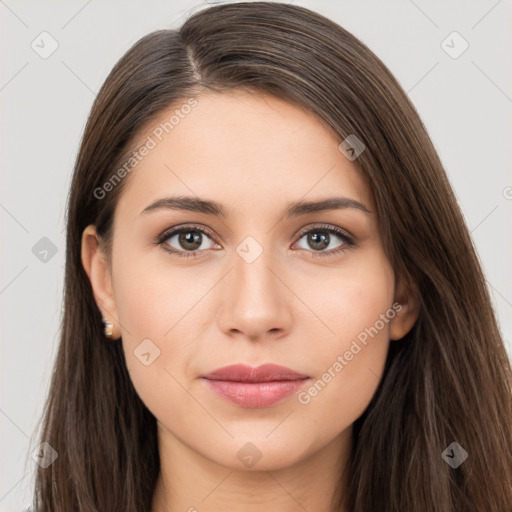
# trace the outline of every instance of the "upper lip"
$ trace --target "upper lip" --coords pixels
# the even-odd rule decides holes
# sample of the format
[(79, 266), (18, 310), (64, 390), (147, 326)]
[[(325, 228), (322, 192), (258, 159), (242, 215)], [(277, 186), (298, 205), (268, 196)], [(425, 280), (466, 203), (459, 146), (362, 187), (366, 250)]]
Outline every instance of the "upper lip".
[(309, 378), (308, 376), (297, 372), (289, 368), (283, 366), (272, 364), (265, 364), (255, 368), (244, 364), (236, 364), (219, 368), (201, 377), (212, 380), (217, 380), (243, 382), (263, 382), (293, 380), (300, 380)]

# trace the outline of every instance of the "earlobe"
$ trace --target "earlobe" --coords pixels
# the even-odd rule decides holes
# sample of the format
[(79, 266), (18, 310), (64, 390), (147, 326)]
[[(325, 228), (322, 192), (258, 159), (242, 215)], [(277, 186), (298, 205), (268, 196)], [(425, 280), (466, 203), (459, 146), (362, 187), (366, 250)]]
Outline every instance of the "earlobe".
[(396, 313), (394, 317), (390, 322), (390, 331), (389, 335), (391, 340), (398, 340), (402, 338), (411, 330), (418, 318), (419, 314), (419, 303), (420, 303), (417, 291), (410, 286), (407, 286), (402, 283), (397, 291), (398, 292), (395, 297), (395, 302), (397, 306), (395, 310)]
[(84, 269), (88, 276), (96, 303), (104, 318), (113, 324), (112, 331), (112, 338), (117, 339), (120, 335), (119, 324), (116, 305), (113, 290), (111, 273), (107, 257), (103, 252), (99, 244), (99, 238), (94, 225), (89, 225), (85, 229), (82, 235), (81, 254), (81, 258)]

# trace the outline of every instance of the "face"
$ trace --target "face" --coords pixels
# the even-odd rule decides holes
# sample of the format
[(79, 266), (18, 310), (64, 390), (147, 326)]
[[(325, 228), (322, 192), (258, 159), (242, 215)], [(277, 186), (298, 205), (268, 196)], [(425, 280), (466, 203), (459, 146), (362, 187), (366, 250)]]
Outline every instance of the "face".
[[(314, 454), (347, 432), (369, 404), (382, 376), (390, 340), (402, 337), (415, 321), (405, 296), (398, 301), (394, 273), (384, 253), (370, 187), (353, 163), (338, 148), (341, 141), (313, 114), (274, 97), (237, 91), (230, 93), (206, 93), (196, 97), (197, 103), (165, 136), (155, 136), (155, 128), (169, 120), (175, 105), (140, 137), (139, 143), (153, 146), (131, 172), (115, 212), (111, 270), (89, 239), (95, 234), (92, 225), (84, 232), (83, 263), (90, 277), (98, 304), (104, 315), (120, 327), (121, 341), (133, 385), (167, 438), (202, 457), (231, 468), (252, 468), (248, 461), (259, 459), (253, 467), (270, 470), (290, 465)], [(289, 369), (257, 373), (232, 371), (205, 379), (213, 371), (232, 364), (255, 368), (269, 363)], [(286, 209), (299, 202), (316, 202), (333, 198), (351, 200), (329, 209)], [(192, 197), (181, 210), (177, 204), (146, 209), (158, 200), (179, 196)], [(197, 209), (197, 200), (218, 202), (225, 216), (211, 208)]]

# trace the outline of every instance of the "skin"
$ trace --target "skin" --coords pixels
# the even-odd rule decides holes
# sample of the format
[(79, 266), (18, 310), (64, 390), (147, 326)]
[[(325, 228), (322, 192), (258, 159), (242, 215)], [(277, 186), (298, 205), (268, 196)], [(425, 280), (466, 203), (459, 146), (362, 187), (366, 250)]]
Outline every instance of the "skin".
[[(239, 91), (227, 93), (204, 93), (196, 96), (198, 104), (131, 172), (115, 212), (111, 266), (102, 250), (93, 225), (87, 227), (82, 238), (82, 260), (101, 312), (114, 324), (114, 343), (122, 342), (128, 369), (139, 396), (157, 419), (161, 472), (154, 494), (152, 512), (262, 511), (271, 502), (273, 512), (332, 511), (331, 501), (349, 455), (353, 422), (365, 411), (382, 377), (390, 340), (402, 338), (417, 320), (417, 304), (401, 285), (395, 286), (395, 274), (383, 251), (371, 189), (356, 166), (338, 150), (339, 138), (316, 116), (295, 105), (267, 95)], [(273, 406), (256, 409), (242, 408), (210, 392), (200, 376), (228, 364), (243, 363), (253, 366), (272, 362), (311, 376), (306, 391), (349, 349), (353, 340), (396, 303), (403, 307), (325, 386), (305, 405), (294, 395)], [(185, 258), (172, 255), (151, 242), (166, 229), (188, 223), (208, 228), (213, 235), (199, 235), (201, 256)], [(192, 211), (162, 210), (141, 216), (141, 211), (155, 200), (174, 194), (192, 195), (222, 203), (232, 214), (226, 219)], [(349, 197), (365, 204), (372, 213), (350, 208), (312, 213), (284, 220), (281, 212), (290, 202), (335, 196)], [(346, 242), (331, 233), (328, 247), (317, 249), (301, 231), (323, 224), (341, 228), (351, 234), (357, 245), (332, 255)], [(147, 367), (133, 353), (143, 339), (151, 339), (161, 354)], [(250, 264), (235, 251), (247, 236), (253, 237), (264, 251)], [(250, 441), (262, 456), (251, 468), (236, 455)], [(174, 235), (164, 243), (178, 251), (192, 251)], [(152, 129), (171, 114), (166, 113), (152, 125)], [(151, 129), (139, 136), (142, 142), (151, 133)]]

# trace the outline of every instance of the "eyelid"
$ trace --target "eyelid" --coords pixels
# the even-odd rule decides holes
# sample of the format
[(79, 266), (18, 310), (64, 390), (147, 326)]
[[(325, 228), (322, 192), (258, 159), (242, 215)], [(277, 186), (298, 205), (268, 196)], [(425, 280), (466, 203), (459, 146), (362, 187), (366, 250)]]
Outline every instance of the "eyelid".
[(160, 243), (165, 241), (173, 235), (180, 232), (188, 229), (191, 230), (195, 230), (206, 233), (211, 239), (215, 238), (215, 234), (209, 228), (204, 225), (200, 224), (184, 224), (174, 226), (165, 230), (159, 235), (157, 236), (155, 241)]
[(319, 223), (321, 224), (315, 224), (306, 226), (300, 229), (295, 236), (301, 238), (305, 234), (311, 231), (316, 229), (320, 231), (323, 230), (335, 233), (348, 239), (355, 240), (355, 236), (353, 235), (347, 230), (331, 224)]

